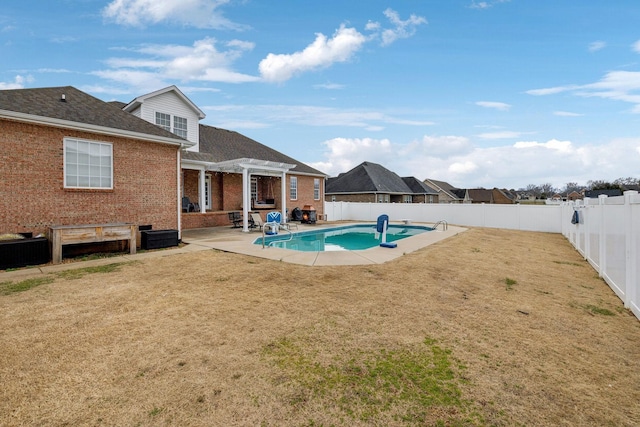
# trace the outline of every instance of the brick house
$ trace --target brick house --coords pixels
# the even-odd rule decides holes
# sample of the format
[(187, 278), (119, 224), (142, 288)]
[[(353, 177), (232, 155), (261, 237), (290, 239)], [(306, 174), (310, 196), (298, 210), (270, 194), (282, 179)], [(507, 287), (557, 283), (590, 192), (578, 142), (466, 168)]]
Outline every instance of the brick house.
[(124, 222), (139, 224), (153, 224), (154, 228), (178, 228), (180, 211), (176, 201), (178, 197), (178, 171), (176, 165), (182, 149), (192, 144), (187, 141), (72, 87), (8, 90), (0, 90), (0, 233), (32, 232), (36, 234), (47, 232), (51, 225), (93, 224)]
[[(287, 211), (287, 206), (312, 205), (321, 216), (325, 174), (238, 133), (199, 124), (205, 114), (174, 85), (137, 98), (129, 103), (104, 102), (72, 87), (54, 88), (6, 90), (0, 92), (0, 121), (2, 128), (0, 139), (0, 207), (0, 232), (45, 232), (50, 225), (125, 222), (151, 225), (155, 229), (163, 228), (184, 229), (228, 224), (228, 210), (244, 210), (244, 230), (248, 231), (248, 210), (258, 209)], [(199, 210), (191, 213), (182, 209), (182, 197), (188, 197)], [(77, 160), (81, 156), (91, 159), (86, 162)]]
[(349, 171), (327, 180), (325, 197), (326, 201), (368, 202), (373, 203), (438, 203), (438, 193), (422, 182), (413, 177), (406, 177), (402, 178), (393, 172), (376, 163), (364, 162)]
[(323, 213), (324, 173), (239, 133), (198, 123), (206, 115), (175, 86), (170, 86), (136, 98), (128, 104), (119, 104), (123, 110), (156, 124), (187, 139), (193, 144), (181, 152), (181, 197), (187, 197), (196, 209), (184, 209), (181, 216), (181, 228), (186, 229), (225, 225), (229, 223), (228, 212), (243, 210), (243, 230), (248, 231), (249, 212), (259, 212), (265, 220), (266, 212), (276, 210), (281, 212), (284, 219), (296, 207), (313, 206), (321, 219)]

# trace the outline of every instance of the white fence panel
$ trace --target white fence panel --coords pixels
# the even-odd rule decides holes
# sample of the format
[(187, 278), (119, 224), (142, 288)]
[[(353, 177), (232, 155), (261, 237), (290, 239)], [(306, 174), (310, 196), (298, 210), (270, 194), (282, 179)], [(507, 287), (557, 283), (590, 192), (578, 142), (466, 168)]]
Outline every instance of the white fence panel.
[(563, 234), (590, 263), (597, 270), (599, 274), (636, 317), (640, 318), (640, 279), (638, 275), (638, 266), (640, 262), (640, 197), (636, 191), (626, 191), (624, 196), (614, 197), (601, 196), (597, 201), (592, 199), (578, 202), (574, 205), (568, 204), (564, 206), (563, 216), (572, 215), (574, 210), (579, 211), (580, 223), (562, 226)]
[(326, 202), (324, 211), (330, 221), (346, 220), (359, 221), (375, 221), (380, 214), (387, 214), (392, 221), (399, 221), (403, 219), (409, 219), (415, 222), (434, 223), (440, 220), (444, 220), (451, 224), (470, 226), (513, 229), (532, 231), (555, 232), (562, 232), (562, 219), (563, 211), (561, 205), (508, 205), (486, 204), (416, 204), (332, 202)]

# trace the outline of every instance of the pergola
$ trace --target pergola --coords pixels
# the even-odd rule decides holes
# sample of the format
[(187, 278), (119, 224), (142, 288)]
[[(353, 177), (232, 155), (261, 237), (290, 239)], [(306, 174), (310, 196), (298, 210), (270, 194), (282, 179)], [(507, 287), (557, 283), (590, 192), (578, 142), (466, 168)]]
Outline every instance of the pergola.
[(286, 218), (286, 173), (297, 165), (293, 164), (248, 158), (241, 158), (219, 162), (214, 162), (183, 160), (183, 168), (199, 170), (199, 200), (202, 211), (204, 211), (204, 202), (205, 172), (210, 171), (242, 174), (242, 185), (243, 193), (242, 197), (243, 221), (243, 232), (249, 232), (249, 210), (251, 206), (251, 176), (255, 175), (281, 177), (281, 213), (283, 218)]

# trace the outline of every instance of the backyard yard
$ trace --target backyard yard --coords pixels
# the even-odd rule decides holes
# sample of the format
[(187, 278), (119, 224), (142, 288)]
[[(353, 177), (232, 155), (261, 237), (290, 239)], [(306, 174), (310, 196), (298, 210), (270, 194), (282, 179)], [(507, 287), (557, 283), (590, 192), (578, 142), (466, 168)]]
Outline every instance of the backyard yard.
[(475, 228), (382, 265), (310, 267), (211, 250), (53, 273), (21, 281), (0, 283), (0, 425), (95, 426), (561, 426), (640, 426), (640, 323), (560, 234)]

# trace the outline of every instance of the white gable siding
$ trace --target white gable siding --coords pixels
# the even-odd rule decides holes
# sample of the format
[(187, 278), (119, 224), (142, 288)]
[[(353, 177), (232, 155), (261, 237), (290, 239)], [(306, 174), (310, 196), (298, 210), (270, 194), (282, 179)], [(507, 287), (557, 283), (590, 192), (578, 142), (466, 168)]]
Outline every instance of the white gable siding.
[(141, 117), (141, 108), (139, 107), (129, 113), (139, 118)]
[(146, 99), (142, 105), (142, 113), (141, 118), (155, 124), (155, 113), (158, 112), (171, 115), (172, 125), (173, 127), (173, 116), (179, 116), (187, 119), (187, 139), (196, 144), (187, 150), (192, 151), (199, 152), (199, 118), (197, 113), (191, 108), (178, 96), (173, 92), (166, 92), (150, 98)]

